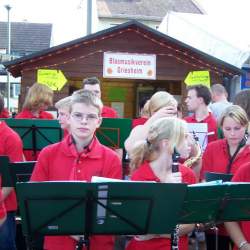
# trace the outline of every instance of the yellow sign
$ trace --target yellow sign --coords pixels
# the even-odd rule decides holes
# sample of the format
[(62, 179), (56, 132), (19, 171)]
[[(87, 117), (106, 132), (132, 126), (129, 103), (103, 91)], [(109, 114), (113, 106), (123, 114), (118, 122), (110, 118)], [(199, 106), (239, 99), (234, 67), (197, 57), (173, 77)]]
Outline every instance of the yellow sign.
[(200, 84), (207, 86), (209, 89), (210, 87), (210, 76), (209, 71), (191, 71), (193, 72), (189, 72), (189, 73), (185, 79), (184, 81), (186, 84), (188, 86)]
[(43, 84), (54, 90), (60, 91), (63, 87), (66, 84), (67, 80), (61, 70), (45, 69), (39, 69), (37, 72), (37, 82), (41, 84)]

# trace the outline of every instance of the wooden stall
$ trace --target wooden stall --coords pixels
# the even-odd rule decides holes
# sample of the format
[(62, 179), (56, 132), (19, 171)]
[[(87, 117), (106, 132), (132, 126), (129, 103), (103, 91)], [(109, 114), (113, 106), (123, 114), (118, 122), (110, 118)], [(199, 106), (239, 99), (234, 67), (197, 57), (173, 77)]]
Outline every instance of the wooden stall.
[[(131, 21), (75, 40), (23, 57), (5, 64), (9, 72), (15, 77), (21, 76), (21, 94), (19, 100), (19, 110), (21, 107), (29, 86), (37, 81), (37, 69), (57, 69), (63, 71), (68, 81), (61, 91), (55, 93), (54, 102), (63, 97), (70, 95), (73, 91), (82, 87), (82, 80), (87, 77), (94, 76), (98, 77), (102, 83), (102, 99), (105, 105), (113, 105), (117, 103), (123, 104), (124, 117), (135, 117), (137, 110), (138, 98), (144, 94), (149, 94), (159, 90), (166, 90), (180, 98), (185, 95), (185, 86), (183, 82), (185, 78), (190, 71), (201, 70), (209, 70), (212, 83), (223, 83), (224, 78), (231, 79), (233, 76), (241, 74), (241, 70), (235, 67), (199, 51), (185, 44), (148, 27), (136, 21)], [(103, 58), (104, 52), (123, 53), (152, 54), (156, 55), (156, 79), (150, 80), (145, 79), (103, 78)], [(115, 91), (122, 95), (113, 95)]]

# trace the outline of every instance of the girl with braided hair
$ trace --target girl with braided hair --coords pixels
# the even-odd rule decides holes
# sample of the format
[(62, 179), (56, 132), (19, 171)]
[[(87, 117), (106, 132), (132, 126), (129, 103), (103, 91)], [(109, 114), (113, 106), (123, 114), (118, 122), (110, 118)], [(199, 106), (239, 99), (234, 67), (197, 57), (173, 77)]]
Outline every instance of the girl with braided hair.
[[(184, 158), (188, 157), (191, 149), (189, 143), (187, 126), (186, 122), (178, 118), (172, 117), (163, 117), (165, 118), (160, 118), (153, 122), (148, 131), (146, 139), (137, 141), (131, 150), (130, 154), (132, 175), (130, 180), (139, 181), (152, 181), (164, 183), (184, 183), (191, 184), (195, 183), (196, 179), (194, 172), (189, 168), (182, 165), (179, 166), (179, 172), (172, 173), (172, 154), (176, 151)], [(153, 235), (135, 236), (129, 243), (126, 250), (148, 250), (155, 249), (153, 250), (170, 249), (171, 247), (171, 236), (167, 234), (162, 235)], [(179, 237), (180, 235), (179, 246), (179, 250), (188, 250), (188, 241), (187, 234), (193, 230), (193, 225), (180, 225)]]

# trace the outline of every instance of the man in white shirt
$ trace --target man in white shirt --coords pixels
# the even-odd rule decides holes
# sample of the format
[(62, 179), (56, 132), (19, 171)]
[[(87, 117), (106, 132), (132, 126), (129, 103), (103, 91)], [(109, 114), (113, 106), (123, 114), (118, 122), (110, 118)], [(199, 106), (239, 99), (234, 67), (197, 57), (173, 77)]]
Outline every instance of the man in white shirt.
[(228, 106), (232, 105), (232, 103), (228, 102), (227, 97), (228, 99), (228, 94), (225, 88), (222, 84), (215, 84), (211, 86), (212, 99), (212, 103), (209, 106), (209, 108), (217, 120), (218, 120), (221, 114)]

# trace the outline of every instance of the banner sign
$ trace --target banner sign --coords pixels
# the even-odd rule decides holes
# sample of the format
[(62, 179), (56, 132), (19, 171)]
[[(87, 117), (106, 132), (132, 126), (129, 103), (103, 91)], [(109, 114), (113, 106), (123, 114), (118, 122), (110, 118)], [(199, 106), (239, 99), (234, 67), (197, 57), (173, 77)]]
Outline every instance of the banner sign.
[(114, 78), (137, 79), (156, 79), (156, 55), (152, 54), (144, 54), (124, 53), (120, 53), (104, 52), (103, 63), (103, 78)]
[(210, 76), (209, 71), (192, 71), (194, 72), (189, 72), (189, 73), (185, 79), (184, 81), (188, 87), (189, 86), (200, 84), (207, 86), (209, 89), (210, 87)]
[(41, 84), (43, 84), (54, 90), (60, 91), (63, 87), (66, 84), (67, 80), (61, 70), (47, 69), (38, 69), (37, 74), (37, 82)]

